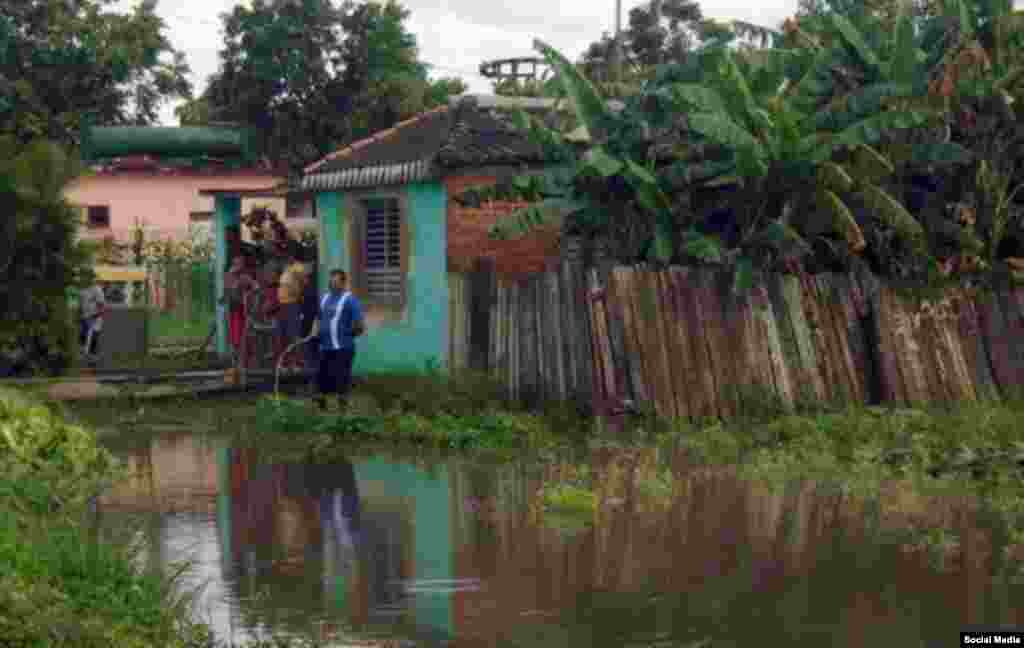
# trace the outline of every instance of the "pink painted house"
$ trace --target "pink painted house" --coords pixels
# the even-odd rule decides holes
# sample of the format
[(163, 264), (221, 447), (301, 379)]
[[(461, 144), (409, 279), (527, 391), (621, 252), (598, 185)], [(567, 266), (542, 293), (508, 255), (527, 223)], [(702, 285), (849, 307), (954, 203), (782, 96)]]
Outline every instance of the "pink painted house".
[[(83, 236), (89, 238), (126, 240), (139, 223), (151, 238), (186, 239), (195, 228), (208, 228), (212, 215), (214, 198), (200, 195), (201, 190), (212, 188), (263, 189), (285, 180), (284, 171), (267, 165), (253, 168), (232, 169), (209, 166), (201, 168), (175, 168), (163, 166), (146, 157), (119, 160), (115, 165), (93, 167), (92, 172), (80, 178), (66, 190), (66, 199), (81, 210), (84, 222)], [(282, 216), (286, 216), (284, 200), (280, 198), (248, 199), (242, 208), (243, 214), (256, 205), (269, 207)], [(310, 214), (294, 210), (288, 217), (289, 224), (312, 226), (315, 222)]]
[[(317, 228), (312, 199), (298, 199), (286, 204), (284, 197), (268, 195), (267, 188), (286, 182), (286, 171), (266, 164), (247, 168), (228, 168), (212, 164), (197, 168), (186, 168), (163, 165), (149, 157), (118, 158), (113, 164), (95, 166), (69, 186), (64, 194), (68, 202), (79, 209), (83, 220), (82, 238), (96, 240), (113, 239), (122, 243), (130, 241), (137, 226), (142, 225), (146, 240), (212, 240), (214, 197), (200, 194), (207, 189), (232, 189), (258, 194), (242, 199), (241, 214), (257, 207), (267, 207), (279, 215), (293, 231)], [(174, 307), (175, 299), (161, 278), (151, 275), (149, 305), (164, 309)], [(250, 240), (249, 232), (243, 228), (243, 239)]]

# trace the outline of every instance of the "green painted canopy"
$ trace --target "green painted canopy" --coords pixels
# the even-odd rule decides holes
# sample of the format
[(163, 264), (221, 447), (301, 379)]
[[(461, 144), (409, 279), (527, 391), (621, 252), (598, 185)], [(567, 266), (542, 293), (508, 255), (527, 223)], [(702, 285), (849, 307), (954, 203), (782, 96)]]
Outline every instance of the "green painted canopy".
[(93, 161), (112, 158), (145, 155), (166, 158), (197, 158), (205, 156), (250, 159), (256, 154), (252, 129), (241, 127), (214, 126), (168, 127), (119, 127), (85, 127), (82, 139), (82, 156), (84, 160)]

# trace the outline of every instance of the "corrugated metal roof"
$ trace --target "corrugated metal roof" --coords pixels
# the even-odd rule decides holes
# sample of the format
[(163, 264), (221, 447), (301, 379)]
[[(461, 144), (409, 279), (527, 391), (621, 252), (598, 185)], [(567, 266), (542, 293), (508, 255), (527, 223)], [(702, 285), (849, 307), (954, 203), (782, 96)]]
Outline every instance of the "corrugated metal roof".
[(438, 178), (438, 170), (431, 159), (423, 159), (414, 161), (391, 164), (384, 164), (331, 171), (306, 175), (302, 180), (301, 189), (307, 191), (330, 191), (342, 189), (363, 188), (404, 184), (434, 179)]

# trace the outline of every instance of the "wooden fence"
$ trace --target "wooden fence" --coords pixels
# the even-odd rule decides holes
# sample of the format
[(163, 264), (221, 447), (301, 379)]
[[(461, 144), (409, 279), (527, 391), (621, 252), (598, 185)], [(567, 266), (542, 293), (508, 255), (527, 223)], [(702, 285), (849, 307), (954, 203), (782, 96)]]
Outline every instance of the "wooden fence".
[(1024, 288), (986, 299), (954, 295), (939, 304), (916, 304), (870, 276), (832, 275), (805, 277), (774, 275), (745, 298), (731, 294), (729, 273), (693, 268), (650, 269), (602, 265), (585, 271), (577, 251), (568, 252), (556, 270), (515, 282), (498, 278), (486, 262), (470, 273), (452, 276), (451, 366), (488, 370), (505, 382), (514, 398), (577, 399), (603, 410), (626, 400), (649, 405), (661, 416), (685, 417), (732, 416), (758, 398), (789, 406), (800, 401), (921, 403), (931, 401), (990, 399), (1019, 393), (1024, 383)]
[(576, 245), (568, 245), (556, 270), (537, 274), (520, 281), (506, 280), (495, 275), (493, 262), (483, 259), (471, 273), (449, 273), (449, 288), (451, 301), (449, 367), (469, 368), (491, 372), (506, 384), (512, 397), (530, 402), (539, 399), (575, 400), (583, 399), (588, 405), (593, 397), (593, 356), (589, 309), (587, 305), (585, 276)]

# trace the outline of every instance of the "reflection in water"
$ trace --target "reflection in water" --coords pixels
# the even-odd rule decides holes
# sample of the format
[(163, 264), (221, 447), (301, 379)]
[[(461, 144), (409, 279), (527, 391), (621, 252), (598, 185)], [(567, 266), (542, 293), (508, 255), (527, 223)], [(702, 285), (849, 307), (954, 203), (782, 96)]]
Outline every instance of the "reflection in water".
[(221, 441), (186, 434), (164, 436), (125, 455), (136, 476), (103, 498), (100, 507), (110, 524), (131, 511), (149, 516), (147, 535), (152, 562), (164, 567), (187, 557), (197, 562), (190, 584), (206, 584), (200, 612), (226, 638), (251, 638), (271, 629), (280, 634), (393, 634), (438, 644), (449, 638), (455, 646), (565, 646), (686, 645), (713, 637), (715, 646), (773, 643), (792, 646), (949, 645), (965, 624), (1024, 624), (1024, 591), (994, 582), (1005, 540), (972, 515), (950, 508), (947, 514), (960, 531), (961, 549), (943, 571), (881, 539), (878, 530), (888, 524), (882, 511), (806, 481), (779, 491), (739, 479), (730, 469), (693, 469), (680, 456), (669, 461), (678, 478), (673, 489), (651, 494), (658, 462), (654, 452), (598, 450), (588, 462), (600, 503), (591, 525), (569, 531), (548, 528), (537, 513), (539, 487), (546, 481), (568, 478), (576, 468), (554, 465), (542, 470), (523, 464), (492, 466), (453, 461), (428, 473), (411, 465), (379, 459), (336, 462), (328, 465), (258, 464), (252, 451), (229, 448)]

